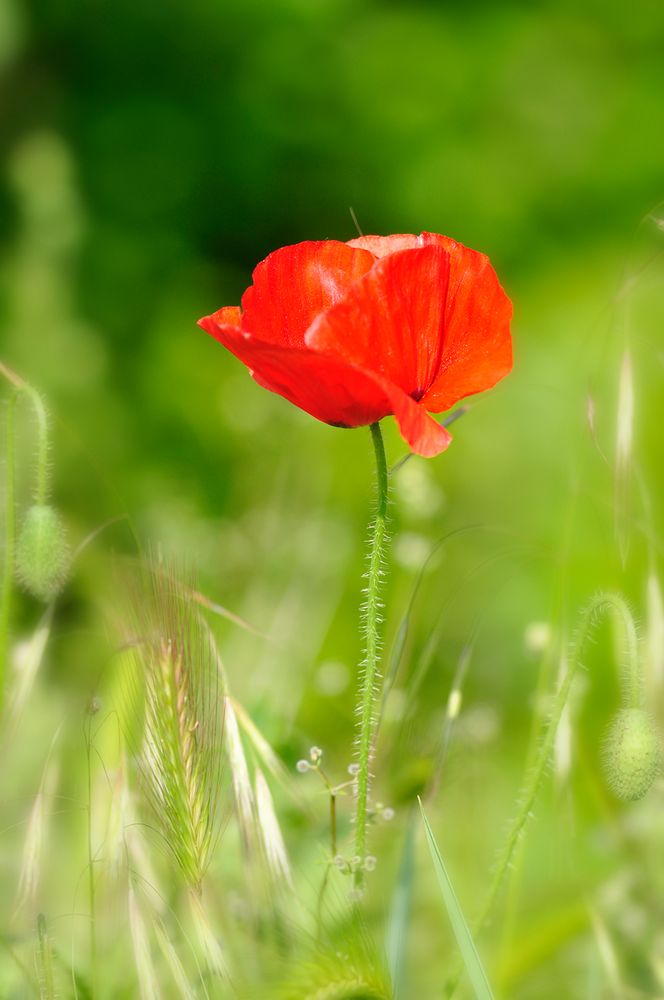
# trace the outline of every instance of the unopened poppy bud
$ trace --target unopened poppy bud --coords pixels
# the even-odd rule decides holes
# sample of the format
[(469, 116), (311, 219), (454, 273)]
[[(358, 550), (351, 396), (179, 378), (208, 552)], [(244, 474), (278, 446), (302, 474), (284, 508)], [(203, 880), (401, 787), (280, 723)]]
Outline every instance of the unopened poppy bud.
[(604, 767), (607, 783), (617, 797), (626, 800), (637, 800), (645, 796), (655, 780), (660, 764), (660, 747), (658, 735), (652, 721), (642, 709), (632, 708), (619, 711), (610, 726), (603, 749)]
[(42, 601), (48, 602), (58, 594), (66, 582), (71, 562), (70, 550), (66, 540), (63, 524), (57, 512), (50, 505), (36, 504), (30, 507), (26, 515), (17, 541), (16, 558), (16, 572), (18, 579), (28, 592)]

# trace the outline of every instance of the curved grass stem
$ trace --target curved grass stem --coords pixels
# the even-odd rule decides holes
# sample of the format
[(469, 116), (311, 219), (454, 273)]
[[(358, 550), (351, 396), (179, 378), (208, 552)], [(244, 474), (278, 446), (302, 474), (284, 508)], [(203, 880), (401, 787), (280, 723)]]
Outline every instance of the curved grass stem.
[(47, 502), (49, 489), (49, 436), (48, 417), (42, 398), (36, 390), (7, 366), (0, 361), (0, 374), (12, 388), (7, 404), (5, 434), (5, 499), (4, 558), (0, 599), (0, 715), (3, 711), (9, 652), (9, 633), (16, 541), (15, 431), (16, 407), (19, 398), (22, 394), (29, 399), (36, 419), (38, 439), (35, 490), (34, 495), (35, 503), (42, 505)]
[(97, 996), (97, 929), (96, 888), (94, 867), (95, 861), (93, 847), (93, 813), (92, 744), (92, 722), (90, 717), (86, 720), (85, 737), (87, 772), (87, 839), (88, 861), (88, 892), (89, 912), (90, 978), (90, 993), (92, 1000)]
[[(0, 375), (6, 379), (14, 389), (12, 400), (16, 399), (20, 392), (30, 401), (37, 426), (37, 445), (36, 474), (34, 492), (34, 502), (39, 505), (44, 505), (48, 499), (50, 486), (49, 445), (49, 423), (47, 411), (40, 393), (21, 377), (0, 361)], [(11, 429), (13, 435), (13, 420)]]
[(4, 559), (2, 583), (2, 592), (0, 598), (0, 715), (4, 706), (5, 689), (7, 680), (7, 668), (9, 656), (9, 629), (13, 584), (16, 532), (14, 430), (16, 402), (19, 390), (15, 389), (8, 400), (6, 415), (5, 485), (5, 532)]
[[(520, 798), (520, 804), (497, 862), (493, 877), (482, 906), (472, 928), (474, 938), (483, 930), (505, 879), (511, 867), (521, 836), (530, 817), (551, 756), (559, 723), (580, 664), (584, 645), (600, 619), (607, 611), (611, 611), (622, 625), (624, 643), (621, 653), (621, 682), (623, 686), (623, 701), (631, 707), (640, 707), (642, 701), (637, 631), (632, 615), (625, 600), (617, 594), (601, 591), (593, 597), (582, 613), (579, 625), (572, 641), (566, 673), (556, 695), (552, 711), (530, 774), (525, 783)], [(449, 1000), (455, 992), (460, 976), (460, 969), (449, 981), (445, 995)]]
[(357, 790), (355, 820), (355, 849), (356, 865), (354, 875), (355, 889), (361, 889), (364, 882), (364, 861), (366, 853), (367, 827), (367, 806), (370, 782), (370, 771), (376, 723), (376, 704), (379, 691), (379, 680), (381, 603), (380, 591), (383, 572), (382, 568), (387, 536), (388, 473), (384, 446), (379, 423), (375, 422), (370, 428), (375, 455), (377, 479), (377, 493), (376, 512), (370, 529), (366, 597), (362, 612), (365, 643), (358, 696), (357, 713)]

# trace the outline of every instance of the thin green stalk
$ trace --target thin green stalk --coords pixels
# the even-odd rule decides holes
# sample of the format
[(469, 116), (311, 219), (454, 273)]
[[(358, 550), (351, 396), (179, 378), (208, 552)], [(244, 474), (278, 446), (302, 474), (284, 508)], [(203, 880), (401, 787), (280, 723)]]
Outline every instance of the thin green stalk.
[(5, 536), (2, 593), (0, 600), (0, 715), (4, 704), (9, 648), (9, 627), (13, 586), (16, 533), (14, 431), (16, 402), (19, 390), (17, 388), (8, 399), (6, 417), (5, 522)]
[[(472, 926), (472, 932), (475, 939), (483, 929), (507, 874), (510, 869), (522, 833), (531, 815), (537, 794), (542, 783), (554, 744), (558, 725), (579, 667), (581, 656), (585, 642), (602, 615), (607, 611), (613, 611), (624, 627), (625, 646), (624, 651), (625, 662), (621, 663), (623, 690), (623, 699), (633, 707), (641, 707), (641, 689), (639, 668), (638, 639), (633, 619), (626, 602), (617, 594), (603, 592), (594, 596), (583, 612), (579, 626), (572, 642), (566, 674), (556, 696), (552, 711), (532, 769), (521, 794), (519, 810), (513, 821), (497, 863), (493, 878), (481, 909)], [(452, 998), (460, 979), (460, 970), (450, 978), (446, 992), (447, 998)]]
[(318, 897), (317, 912), (318, 933), (319, 939), (322, 931), (323, 905), (331, 869), (334, 865), (338, 850), (337, 815), (337, 808), (336, 803), (338, 790), (333, 786), (323, 768), (317, 763), (314, 768), (323, 782), (330, 796), (329, 808), (330, 828), (330, 857), (326, 866)]
[(337, 825), (336, 802), (336, 794), (332, 791), (330, 797), (330, 822), (331, 856), (333, 861), (337, 854)]
[(38, 938), (38, 950), (37, 959), (40, 1000), (55, 1000), (56, 994), (51, 946), (45, 916), (40, 913), (37, 918)]
[(88, 875), (88, 890), (90, 918), (90, 993), (93, 1000), (96, 995), (97, 949), (96, 900), (96, 892), (94, 867), (92, 823), (93, 791), (92, 786), (92, 721), (89, 717), (87, 721), (86, 742), (87, 772), (87, 792), (88, 798), (87, 821)]
[(357, 790), (355, 820), (355, 855), (357, 862), (354, 877), (355, 889), (361, 889), (364, 882), (364, 863), (366, 852), (367, 828), (367, 804), (370, 781), (370, 769), (376, 721), (375, 707), (378, 693), (380, 649), (380, 589), (387, 530), (388, 476), (385, 452), (380, 426), (376, 421), (370, 428), (375, 455), (377, 478), (377, 497), (376, 512), (371, 528), (369, 546), (369, 567), (367, 576), (366, 601), (363, 610), (363, 623), (365, 638), (365, 648), (357, 707)]

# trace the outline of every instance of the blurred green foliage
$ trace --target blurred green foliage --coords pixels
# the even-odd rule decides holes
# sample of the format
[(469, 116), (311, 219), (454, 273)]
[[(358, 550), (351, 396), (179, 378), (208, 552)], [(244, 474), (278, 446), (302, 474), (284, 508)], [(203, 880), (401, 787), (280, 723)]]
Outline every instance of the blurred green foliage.
[[(599, 587), (619, 589), (633, 604), (648, 634), (647, 581), (661, 574), (664, 479), (662, 443), (664, 356), (663, 240), (664, 6), (657, 0), (466, 4), (399, 0), (192, 0), (186, 5), (143, 0), (0, 0), (2, 113), (0, 357), (45, 394), (54, 422), (54, 495), (75, 546), (109, 518), (116, 520), (81, 555), (57, 616), (50, 650), (2, 799), (3, 827), (20, 822), (37, 787), (53, 733), (64, 718), (71, 761), (80, 752), (83, 703), (109, 672), (108, 608), (114, 595), (113, 556), (152, 544), (189, 561), (205, 594), (240, 615), (270, 640), (219, 620), (221, 651), (235, 690), (290, 766), (313, 742), (325, 748), (327, 765), (342, 779), (350, 757), (362, 550), (372, 478), (369, 434), (327, 428), (256, 386), (242, 367), (194, 324), (198, 317), (239, 299), (255, 263), (276, 246), (305, 239), (353, 237), (351, 206), (366, 233), (441, 231), (489, 254), (515, 304), (515, 373), (456, 423), (451, 449), (436, 461), (411, 460), (394, 479), (387, 655), (425, 558), (441, 537), (449, 536), (428, 564), (412, 607), (400, 670), (384, 710), (391, 723), (377, 762), (379, 795), (404, 811), (436, 771), (444, 709), (459, 656), (472, 643), (463, 711), (430, 818), (461, 897), (473, 911), (522, 778), (540, 669), (533, 625), (544, 622), (556, 639), (573, 626), (579, 606)], [(562, 975), (566, 996), (596, 996), (579, 984), (603, 979), (580, 950), (591, 926), (582, 900), (623, 871), (635, 924), (607, 909), (626, 980), (654, 997), (657, 913), (655, 859), (620, 854), (635, 829), (616, 833), (621, 815), (599, 783), (599, 738), (618, 702), (607, 637), (590, 653), (589, 694), (576, 708), (572, 772), (542, 805), (504, 935), (494, 932), (493, 960), (510, 997), (558, 997), (546, 985)], [(450, 942), (422, 852), (411, 948), (413, 996), (438, 996)], [(615, 464), (620, 364), (627, 346), (632, 356), (635, 402), (632, 453), (619, 483)], [(371, 900), (379, 935), (400, 850), (396, 827), (375, 837), (382, 878)], [(320, 831), (287, 812), (286, 821), (301, 869), (318, 858), (326, 811), (315, 798)], [(18, 469), (22, 502), (26, 504), (33, 437), (25, 415)], [(0, 842), (3, 896), (12, 898), (16, 844)], [(38, 617), (31, 599), (22, 596), (16, 606), (16, 637), (28, 635)], [(78, 801), (86, 775), (71, 765), (60, 793)], [(78, 878), (80, 863), (71, 856), (52, 877), (57, 898), (58, 876)], [(387, 428), (390, 459), (404, 453), (397, 432)], [(633, 824), (662, 822), (632, 809)], [(550, 686), (559, 666), (544, 652)], [(63, 833), (53, 857), (67, 856)]]

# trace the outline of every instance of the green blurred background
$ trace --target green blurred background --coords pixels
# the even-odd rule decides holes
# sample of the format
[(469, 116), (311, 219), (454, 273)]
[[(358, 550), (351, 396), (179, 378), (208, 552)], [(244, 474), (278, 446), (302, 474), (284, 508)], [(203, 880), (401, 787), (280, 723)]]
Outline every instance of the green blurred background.
[[(395, 478), (387, 619), (388, 655), (423, 561), (440, 539), (412, 606), (408, 642), (386, 711), (391, 725), (377, 764), (378, 794), (397, 809), (397, 824), (376, 840), (382, 876), (372, 898), (378, 936), (399, 851), (400, 819), (435, 767), (445, 706), (459, 655), (472, 642), (464, 705), (431, 816), (464, 903), (472, 913), (517, 794), (529, 739), (542, 649), (532, 625), (545, 622), (555, 641), (544, 656), (552, 683), (557, 671), (555, 640), (573, 626), (580, 605), (598, 588), (617, 588), (630, 599), (651, 642), (650, 672), (658, 676), (654, 597), (662, 550), (664, 329), (663, 260), (664, 6), (655, 0), (469, 4), (352, 0), (193, 0), (189, 3), (0, 0), (2, 283), (0, 357), (44, 393), (54, 420), (54, 495), (75, 544), (108, 519), (124, 515), (85, 550), (64, 598), (12, 785), (6, 825), (20, 820), (58, 723), (77, 714), (108, 668), (113, 555), (155, 545), (193, 566), (203, 592), (271, 637), (267, 640), (219, 620), (220, 645), (234, 688), (291, 767), (313, 742), (324, 748), (329, 769), (342, 777), (350, 760), (360, 578), (373, 472), (369, 434), (325, 427), (254, 384), (241, 365), (194, 325), (198, 317), (239, 300), (256, 262), (277, 246), (308, 239), (354, 237), (351, 207), (365, 233), (439, 231), (488, 253), (514, 303), (515, 372), (455, 424), (453, 446), (436, 460), (412, 459)], [(510, 997), (590, 996), (586, 982), (604, 983), (584, 901), (627, 878), (630, 902), (604, 912), (621, 959), (620, 974), (649, 997), (662, 994), (650, 956), (661, 948), (662, 905), (652, 901), (657, 871), (627, 865), (623, 814), (600, 787), (598, 740), (618, 697), (607, 637), (592, 652), (586, 699), (576, 707), (571, 772), (564, 766), (531, 831), (521, 896), (514, 905), (517, 942), (502, 948), (502, 981)], [(435, 996), (452, 944), (423, 853), (413, 930), (412, 997)], [(635, 400), (631, 459), (620, 473), (615, 462), (621, 358), (630, 349)], [(286, 817), (299, 867), (314, 863), (325, 824), (323, 807), (317, 834)], [(33, 439), (26, 419), (19, 468), (25, 499)], [(16, 610), (18, 635), (34, 626), (37, 609), (24, 597)], [(404, 453), (391, 419), (386, 434), (391, 461)], [(72, 769), (65, 780), (74, 796), (84, 777)], [(15, 859), (0, 845), (8, 887)], [(629, 812), (651, 829), (655, 813)], [(494, 929), (494, 970), (501, 935)]]

